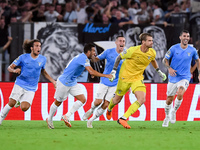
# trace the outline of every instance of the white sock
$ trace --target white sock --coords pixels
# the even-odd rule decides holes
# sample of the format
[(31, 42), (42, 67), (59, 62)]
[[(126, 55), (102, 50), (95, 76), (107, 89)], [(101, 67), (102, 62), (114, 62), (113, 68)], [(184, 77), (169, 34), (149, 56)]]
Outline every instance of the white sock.
[(95, 106), (94, 103), (94, 102), (92, 102), (91, 109), (93, 111), (99, 106)]
[(69, 111), (65, 114), (69, 119), (70, 117), (70, 116), (76, 112), (83, 104), (81, 101), (77, 100), (73, 105)]
[(0, 125), (6, 117), (9, 112), (12, 108), (13, 107), (11, 107), (7, 104), (6, 104), (1, 113), (0, 121)]
[(88, 120), (93, 121), (102, 115), (105, 111), (105, 110), (100, 107), (99, 107), (93, 115), (93, 116)]
[(184, 99), (178, 100), (176, 96), (174, 107), (174, 111), (176, 112), (180, 106), (183, 100)]
[(50, 108), (48, 119), (50, 121), (52, 121), (54, 115), (57, 110), (58, 106), (56, 106), (54, 102), (53, 102)]
[(169, 105), (165, 104), (165, 113), (166, 117), (169, 117), (169, 113), (171, 108), (171, 104)]

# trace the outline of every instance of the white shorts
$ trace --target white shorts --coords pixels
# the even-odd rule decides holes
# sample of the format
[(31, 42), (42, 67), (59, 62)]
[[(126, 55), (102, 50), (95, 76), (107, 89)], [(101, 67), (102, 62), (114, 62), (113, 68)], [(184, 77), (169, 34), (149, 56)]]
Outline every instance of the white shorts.
[(115, 94), (116, 88), (117, 86), (110, 87), (100, 83), (98, 87), (97, 94), (96, 92), (96, 97), (94, 98), (98, 99), (102, 99), (103, 100), (104, 99), (110, 102), (111, 98), (113, 98), (114, 94)]
[(172, 96), (176, 95), (176, 93), (178, 89), (180, 86), (184, 87), (185, 91), (186, 91), (189, 85), (189, 81), (185, 79), (181, 80), (179, 82), (175, 83), (173, 83), (169, 82), (167, 86), (167, 96)]
[(63, 85), (58, 79), (57, 81), (57, 85), (56, 90), (54, 96), (54, 97), (57, 101), (62, 102), (66, 100), (69, 94), (72, 94), (70, 95), (75, 96), (83, 94), (82, 90), (78, 84), (75, 85), (70, 87), (68, 86)]
[(19, 103), (26, 101), (24, 102), (28, 102), (31, 106), (35, 93), (36, 92), (31, 91), (28, 91), (18, 85), (14, 84), (14, 86), (11, 93), (9, 98), (11, 98), (15, 100), (21, 102)]

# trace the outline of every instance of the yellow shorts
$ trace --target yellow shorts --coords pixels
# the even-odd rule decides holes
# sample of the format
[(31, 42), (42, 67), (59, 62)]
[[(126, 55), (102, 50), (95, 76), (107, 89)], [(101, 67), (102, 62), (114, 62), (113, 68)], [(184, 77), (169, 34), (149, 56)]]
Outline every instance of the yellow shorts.
[(115, 93), (119, 96), (122, 96), (126, 94), (126, 93), (130, 88), (131, 87), (132, 92), (135, 93), (137, 91), (142, 91), (146, 93), (146, 87), (143, 82), (143, 80), (139, 80), (134, 82), (125, 82), (121, 79), (118, 80), (117, 88)]

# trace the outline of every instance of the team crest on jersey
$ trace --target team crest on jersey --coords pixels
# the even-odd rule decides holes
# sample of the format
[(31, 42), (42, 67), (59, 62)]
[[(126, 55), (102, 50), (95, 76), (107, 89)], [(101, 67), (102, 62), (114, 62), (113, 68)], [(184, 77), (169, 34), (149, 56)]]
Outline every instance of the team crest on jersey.
[(188, 55), (189, 57), (191, 53), (187, 53)]
[(38, 62), (39, 66), (41, 65), (41, 62)]
[(148, 59), (152, 58), (150, 57), (152, 56), (148, 56)]

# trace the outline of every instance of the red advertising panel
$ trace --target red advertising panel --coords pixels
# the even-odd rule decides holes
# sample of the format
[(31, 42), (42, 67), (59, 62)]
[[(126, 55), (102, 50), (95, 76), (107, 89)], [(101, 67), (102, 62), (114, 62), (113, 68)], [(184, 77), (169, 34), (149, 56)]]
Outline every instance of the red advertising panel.
[[(52, 83), (38, 83), (38, 90), (36, 91), (34, 99), (31, 108), (25, 113), (20, 110), (20, 108), (12, 108), (5, 120), (44, 120), (47, 118), (50, 106), (54, 100), (54, 94), (55, 90)], [(167, 84), (155, 84), (147, 83), (146, 86), (147, 87), (146, 100), (145, 104), (140, 107), (136, 113), (129, 117), (129, 120), (152, 121), (162, 121), (165, 116), (164, 109), (166, 96), (166, 92)], [(190, 84), (190, 85), (185, 94), (183, 100), (181, 107), (177, 110), (177, 121), (191, 121), (200, 120), (200, 105), (199, 101), (200, 89), (200, 85), (196, 84)], [(99, 84), (93, 83), (79, 83), (82, 89), (87, 100), (83, 107), (82, 107), (72, 116), (71, 116), (70, 120), (81, 120), (84, 114), (91, 106), (92, 101), (95, 99), (95, 94)], [(128, 108), (136, 99), (133, 93), (129, 94), (127, 93), (119, 104), (114, 107), (113, 112), (113, 118), (110, 120), (116, 120), (123, 115)], [(8, 103), (10, 94), (12, 90), (14, 83), (12, 82), (2, 82), (0, 85), (0, 113), (4, 106)], [(73, 96), (69, 95), (67, 99), (58, 109), (54, 117), (54, 120), (60, 120), (62, 115), (66, 113), (76, 100)], [(98, 120), (106, 120), (106, 112)]]

